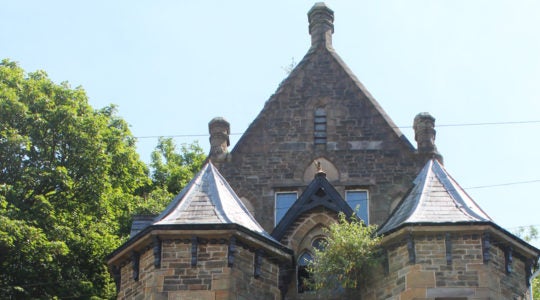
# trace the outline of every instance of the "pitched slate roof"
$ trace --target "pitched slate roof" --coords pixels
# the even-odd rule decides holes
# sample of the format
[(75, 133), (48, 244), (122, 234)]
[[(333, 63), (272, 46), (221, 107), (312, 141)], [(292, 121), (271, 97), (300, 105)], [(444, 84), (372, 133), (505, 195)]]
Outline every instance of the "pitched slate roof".
[(291, 225), (304, 213), (318, 207), (323, 207), (336, 213), (343, 212), (348, 217), (353, 216), (354, 211), (341, 196), (327, 179), (326, 174), (322, 172), (318, 172), (315, 177), (306, 189), (296, 201), (289, 209), (282, 219), (277, 225), (272, 232), (272, 236), (277, 240), (281, 240)]
[(378, 231), (379, 235), (392, 232), (405, 225), (428, 225), (459, 223), (481, 223), (492, 222), (492, 220), (472, 199), (455, 180), (451, 177), (440, 163), (435, 159), (428, 161), (417, 177), (414, 182), (414, 186), (394, 211), (387, 221), (381, 227)]
[(153, 225), (204, 224), (237, 224), (273, 240), (269, 234), (262, 228), (249, 212), (240, 199), (212, 163), (208, 161), (190, 183), (182, 190), (162, 213), (154, 219)]

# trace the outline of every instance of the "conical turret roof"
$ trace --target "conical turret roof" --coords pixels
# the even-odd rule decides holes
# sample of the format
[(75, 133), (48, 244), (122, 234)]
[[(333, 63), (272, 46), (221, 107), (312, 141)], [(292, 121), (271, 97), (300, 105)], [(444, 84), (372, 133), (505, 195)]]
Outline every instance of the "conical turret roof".
[(428, 161), (415, 180), (414, 185), (412, 189), (395, 210), (389, 218), (381, 227), (378, 232), (381, 234), (389, 233), (405, 225), (430, 225), (460, 223), (481, 223), (492, 222), (492, 220), (448, 173), (444, 168), (435, 158)]
[(190, 183), (182, 190), (162, 213), (154, 220), (153, 225), (206, 224), (237, 224), (273, 240), (269, 234), (262, 228), (249, 212), (240, 199), (212, 163), (208, 161)]

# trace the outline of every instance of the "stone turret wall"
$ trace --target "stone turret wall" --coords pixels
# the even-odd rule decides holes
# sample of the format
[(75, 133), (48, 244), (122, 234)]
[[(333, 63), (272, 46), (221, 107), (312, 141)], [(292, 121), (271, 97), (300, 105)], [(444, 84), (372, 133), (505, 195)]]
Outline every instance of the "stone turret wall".
[(240, 246), (237, 247), (233, 266), (228, 268), (228, 245), (217, 243), (199, 244), (198, 249), (196, 268), (191, 266), (191, 244), (185, 240), (163, 240), (162, 245), (162, 259), (160, 268), (155, 268), (153, 251), (150, 247), (140, 255), (139, 266), (140, 273), (138, 280), (133, 280), (133, 260), (121, 267), (121, 285), (119, 290), (118, 299), (194, 299), (200, 300), (253, 299), (281, 299), (278, 284), (279, 266), (265, 257), (261, 261), (261, 272), (258, 278), (254, 277), (255, 253)]
[(262, 259), (260, 276), (257, 278), (254, 277), (254, 271), (253, 266), (255, 257), (255, 253), (243, 248), (238, 249), (237, 257), (235, 260), (235, 265), (231, 270), (231, 283), (230, 288), (232, 298), (226, 298), (229, 299), (262, 299), (277, 300), (281, 299), (281, 294), (277, 284), (279, 272), (279, 268), (276, 264), (272, 263), (265, 258)]
[(527, 296), (522, 296), (525, 283), (525, 277), (524, 273), (525, 267), (525, 263), (522, 258), (516, 258), (514, 255), (511, 274), (506, 273), (505, 266), (505, 255), (503, 249), (500, 247), (492, 247), (490, 251), (492, 259), (491, 264), (492, 265), (491, 272), (488, 279), (494, 280), (493, 285), (500, 287), (500, 296), (504, 299), (531, 299)]
[(413, 235), (415, 254), (416, 258), (414, 263), (409, 262), (409, 254), (407, 238), (387, 249), (389, 273), (385, 274), (383, 266), (378, 269), (362, 291), (362, 300), (394, 299), (399, 300), (419, 299), (426, 300), (449, 299), (485, 300), (490, 299), (528, 299), (528, 288), (526, 282), (525, 265), (522, 257), (518, 258), (514, 255), (511, 273), (506, 273), (505, 266), (505, 254), (503, 250), (506, 245), (495, 240), (489, 251), (490, 259), (485, 264), (483, 254), (481, 232), (470, 234), (453, 234), (450, 239), (452, 263), (447, 263), (445, 235), (439, 234)]

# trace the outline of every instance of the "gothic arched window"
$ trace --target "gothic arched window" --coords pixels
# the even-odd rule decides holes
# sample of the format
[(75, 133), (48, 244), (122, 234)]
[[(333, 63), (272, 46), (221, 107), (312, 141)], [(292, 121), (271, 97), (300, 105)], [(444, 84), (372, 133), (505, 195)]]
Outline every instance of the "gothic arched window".
[(317, 250), (322, 251), (325, 249), (326, 243), (325, 239), (324, 237), (321, 237), (314, 239), (312, 243), (312, 247)]
[[(308, 268), (310, 264), (313, 260), (313, 256), (311, 252), (307, 250), (304, 250), (297, 260), (297, 277), (298, 293), (308, 292), (313, 290), (313, 278), (312, 278)], [(311, 250), (323, 251), (326, 245), (325, 237), (320, 236), (314, 238), (311, 242)]]
[(297, 275), (298, 293), (303, 293), (307, 291), (311, 291), (312, 287), (310, 286), (311, 280), (309, 271), (308, 266), (313, 260), (312, 254), (306, 251), (298, 258), (297, 264), (298, 268)]

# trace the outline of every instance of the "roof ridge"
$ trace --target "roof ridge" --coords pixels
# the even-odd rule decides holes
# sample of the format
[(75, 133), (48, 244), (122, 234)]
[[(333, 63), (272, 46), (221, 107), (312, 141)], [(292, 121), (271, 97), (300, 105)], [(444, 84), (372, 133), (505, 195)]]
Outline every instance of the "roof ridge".
[(415, 206), (409, 216), (406, 220), (409, 220), (416, 212), (418, 210), (421, 208), (422, 204), (426, 199), (427, 196), (425, 191), (427, 186), (432, 186), (432, 181), (430, 180), (426, 180), (430, 175), (432, 172), (431, 168), (432, 166), (432, 160), (428, 161), (423, 170), (421, 170), (420, 174), (423, 174), (422, 179), (422, 187), (420, 191), (421, 192), (416, 195), (418, 196), (418, 200)]
[[(442, 165), (441, 166), (438, 162), (433, 166), (437, 172), (435, 172), (435, 175), (443, 185), (455, 202), (458, 202), (459, 206), (456, 207), (464, 213), (475, 219), (488, 218), (486, 219), (492, 220), (463, 189), (448, 173)], [(459, 192), (464, 192), (471, 202), (476, 205), (475, 209), (479, 209), (484, 216), (482, 216), (474, 211), (466, 202), (468, 200), (461, 196)], [(443, 183), (445, 182), (450, 185), (450, 189)]]
[(399, 138), (402, 141), (412, 150), (417, 150), (413, 145), (394, 122), (375, 98), (367, 89), (349, 67), (343, 60), (332, 46), (328, 47), (324, 47), (331, 55), (349, 77), (365, 96), (393, 131)]

